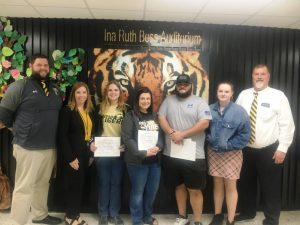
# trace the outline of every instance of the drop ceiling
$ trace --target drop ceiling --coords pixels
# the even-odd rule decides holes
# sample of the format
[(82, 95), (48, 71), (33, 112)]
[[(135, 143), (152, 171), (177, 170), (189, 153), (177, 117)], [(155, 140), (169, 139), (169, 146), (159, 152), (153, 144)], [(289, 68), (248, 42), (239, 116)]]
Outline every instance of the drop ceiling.
[(0, 0), (0, 16), (13, 17), (53, 18), (71, 18), (94, 19), (110, 19), (133, 20), (156, 21), (188, 22), (197, 23), (242, 25), (272, 27), (300, 29), (300, 0)]

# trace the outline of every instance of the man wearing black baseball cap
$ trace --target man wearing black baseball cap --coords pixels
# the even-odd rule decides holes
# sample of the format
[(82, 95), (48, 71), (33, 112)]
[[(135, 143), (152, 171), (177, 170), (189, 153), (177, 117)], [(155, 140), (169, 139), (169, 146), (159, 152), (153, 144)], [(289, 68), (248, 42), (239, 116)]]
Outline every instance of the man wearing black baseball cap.
[(190, 96), (191, 96), (192, 92), (192, 86), (190, 76), (186, 74), (182, 74), (178, 76), (176, 81), (175, 94), (180, 98), (186, 98)]
[[(165, 133), (165, 141), (166, 145), (163, 153), (164, 155), (164, 164), (165, 180), (167, 184), (171, 184), (175, 188), (175, 192), (179, 214), (175, 221), (174, 225), (186, 225), (190, 223), (187, 217), (186, 210), (187, 201), (189, 196), (194, 215), (194, 225), (202, 225), (201, 220), (203, 205), (203, 198), (202, 191), (206, 185), (206, 166), (204, 148), (205, 133), (204, 132), (209, 125), (209, 120), (211, 120), (211, 116), (208, 104), (201, 98), (192, 94), (192, 86), (190, 76), (186, 74), (182, 74), (177, 77), (175, 91), (175, 95), (168, 96), (163, 102), (158, 112), (160, 124)], [(171, 157), (171, 142), (178, 144), (183, 144), (184, 139), (189, 139), (196, 144), (194, 159), (190, 161), (185, 159)]]

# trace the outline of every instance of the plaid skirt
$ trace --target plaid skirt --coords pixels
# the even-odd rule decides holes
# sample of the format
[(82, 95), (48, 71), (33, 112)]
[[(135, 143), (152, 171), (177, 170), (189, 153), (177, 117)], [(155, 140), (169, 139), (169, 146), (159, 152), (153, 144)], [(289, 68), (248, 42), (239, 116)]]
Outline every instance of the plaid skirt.
[(208, 162), (209, 172), (208, 170), (209, 175), (218, 177), (222, 177), (228, 179), (239, 179), (243, 160), (243, 155), (242, 150), (236, 150), (222, 153), (218, 153), (209, 148), (208, 151)]

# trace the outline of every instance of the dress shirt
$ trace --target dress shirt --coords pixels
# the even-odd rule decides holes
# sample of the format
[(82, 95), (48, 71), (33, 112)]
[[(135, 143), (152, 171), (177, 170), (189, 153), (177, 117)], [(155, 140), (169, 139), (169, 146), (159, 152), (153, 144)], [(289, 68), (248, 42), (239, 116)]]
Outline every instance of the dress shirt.
[[(273, 88), (268, 87), (261, 91), (258, 91), (257, 104), (257, 109), (255, 141), (253, 144), (248, 144), (249, 147), (256, 148), (262, 148), (270, 145), (278, 141), (279, 143), (277, 150), (281, 151), (286, 153), (289, 147), (292, 142), (295, 128), (290, 106), (287, 98), (282, 91), (277, 90)], [(241, 92), (236, 102), (238, 104), (245, 108), (245, 109), (249, 115), (252, 102), (254, 98), (254, 88), (250, 88), (245, 90)]]

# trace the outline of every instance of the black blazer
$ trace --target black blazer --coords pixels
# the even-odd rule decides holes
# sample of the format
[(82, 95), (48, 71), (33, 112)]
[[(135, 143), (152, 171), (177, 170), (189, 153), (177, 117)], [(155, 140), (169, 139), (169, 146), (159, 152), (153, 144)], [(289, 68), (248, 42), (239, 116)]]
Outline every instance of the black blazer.
[[(69, 107), (65, 107), (60, 111), (60, 116), (58, 130), (58, 145), (64, 159), (68, 163), (72, 162), (77, 158), (87, 158), (92, 155), (92, 152), (87, 148), (87, 144), (85, 140), (85, 134), (84, 125), (79, 112), (75, 110), (71, 110)], [(94, 113), (90, 113), (89, 115), (91, 119), (92, 123), (92, 138), (94, 133), (95, 128), (94, 117)]]

